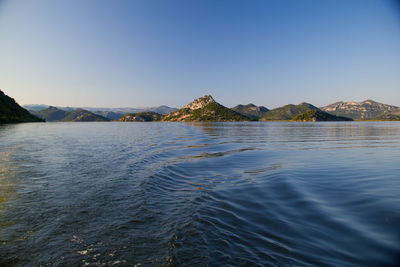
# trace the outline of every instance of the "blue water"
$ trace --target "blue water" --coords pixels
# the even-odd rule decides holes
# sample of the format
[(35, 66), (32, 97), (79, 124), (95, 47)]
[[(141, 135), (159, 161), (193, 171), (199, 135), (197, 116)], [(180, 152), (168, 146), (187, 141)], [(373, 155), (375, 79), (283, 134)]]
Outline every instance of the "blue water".
[(223, 266), (395, 266), (400, 264), (400, 122), (300, 123), (287, 122), (211, 123), (112, 123), (32, 123), (0, 126), (0, 265), (19, 266), (58, 265), (79, 266)]

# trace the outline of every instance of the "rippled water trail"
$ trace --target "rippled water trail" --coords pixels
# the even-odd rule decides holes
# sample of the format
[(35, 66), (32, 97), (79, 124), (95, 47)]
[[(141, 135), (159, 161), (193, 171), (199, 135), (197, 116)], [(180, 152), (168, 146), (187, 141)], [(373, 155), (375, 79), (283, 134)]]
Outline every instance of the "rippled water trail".
[(400, 123), (362, 122), (338, 123), (251, 123), (45, 123), (6, 125), (0, 126), (0, 265), (11, 266), (65, 265), (70, 266), (88, 265), (145, 266), (367, 266), (395, 266), (400, 264)]

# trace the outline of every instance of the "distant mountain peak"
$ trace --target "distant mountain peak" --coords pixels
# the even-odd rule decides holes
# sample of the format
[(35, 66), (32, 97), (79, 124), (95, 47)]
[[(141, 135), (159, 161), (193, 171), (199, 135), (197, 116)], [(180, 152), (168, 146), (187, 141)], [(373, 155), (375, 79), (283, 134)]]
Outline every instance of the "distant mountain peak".
[(211, 103), (215, 103), (215, 101), (211, 95), (205, 95), (205, 96), (198, 98), (193, 101), (182, 108), (187, 109), (194, 110), (202, 108), (206, 106)]
[(305, 106), (315, 110), (317, 110), (319, 109), (315, 106), (311, 104), (306, 102), (303, 102), (298, 105), (299, 106)]
[(258, 119), (262, 117), (267, 111), (269, 111), (266, 107), (262, 106), (257, 106), (251, 103), (246, 105), (239, 104), (231, 109), (245, 116), (249, 117), (253, 119)]
[(257, 107), (255, 104), (251, 103), (248, 104), (243, 106), (248, 107)]

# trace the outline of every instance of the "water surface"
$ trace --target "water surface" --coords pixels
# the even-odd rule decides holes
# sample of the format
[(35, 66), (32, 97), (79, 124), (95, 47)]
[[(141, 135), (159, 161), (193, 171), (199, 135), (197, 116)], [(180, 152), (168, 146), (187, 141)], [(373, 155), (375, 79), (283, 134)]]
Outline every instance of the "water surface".
[(250, 122), (243, 123), (32, 123), (0, 126), (0, 265), (31, 266), (50, 265), (132, 266), (136, 264), (143, 266), (305, 266), (399, 266), (400, 241), (400, 123), (389, 122), (305, 123)]

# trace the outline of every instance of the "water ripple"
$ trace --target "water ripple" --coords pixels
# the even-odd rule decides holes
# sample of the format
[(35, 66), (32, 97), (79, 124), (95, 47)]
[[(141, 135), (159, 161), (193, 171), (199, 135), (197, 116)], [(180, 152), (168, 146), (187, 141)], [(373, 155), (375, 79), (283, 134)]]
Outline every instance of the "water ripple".
[(6, 125), (0, 128), (0, 265), (11, 266), (67, 265), (112, 266), (234, 266), (240, 265), (263, 266), (398, 266), (400, 251), (399, 173), (400, 123), (296, 123), (243, 123), (49, 123)]

